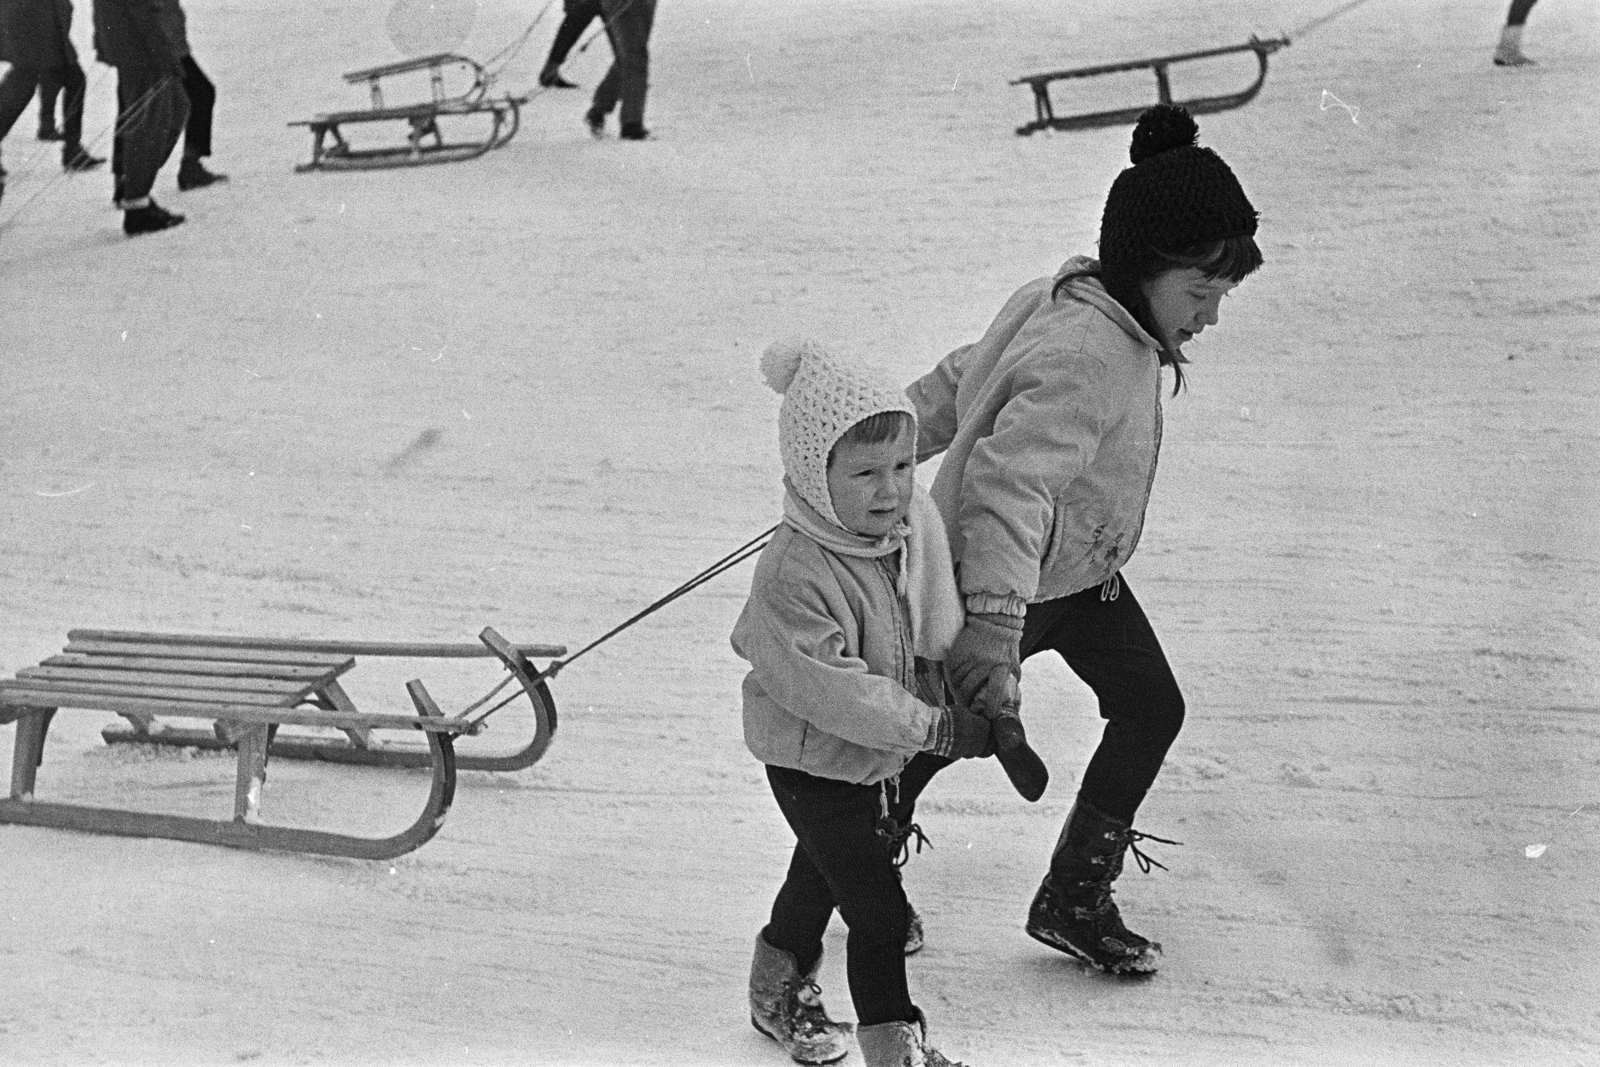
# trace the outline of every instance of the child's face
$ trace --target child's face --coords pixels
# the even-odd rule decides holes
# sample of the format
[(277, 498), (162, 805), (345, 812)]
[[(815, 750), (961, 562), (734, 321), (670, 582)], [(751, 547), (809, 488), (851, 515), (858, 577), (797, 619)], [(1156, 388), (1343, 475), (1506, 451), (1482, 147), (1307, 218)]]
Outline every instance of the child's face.
[(827, 470), (827, 483), (834, 511), (845, 528), (856, 534), (871, 537), (881, 537), (889, 533), (908, 513), (912, 498), (915, 465), (913, 453), (914, 443), (911, 429), (903, 424), (894, 439), (873, 444), (842, 440), (835, 448)]
[(1175, 351), (1207, 327), (1218, 323), (1220, 300), (1238, 284), (1225, 278), (1211, 278), (1199, 269), (1191, 267), (1167, 271), (1144, 285), (1144, 293), (1159, 340)]

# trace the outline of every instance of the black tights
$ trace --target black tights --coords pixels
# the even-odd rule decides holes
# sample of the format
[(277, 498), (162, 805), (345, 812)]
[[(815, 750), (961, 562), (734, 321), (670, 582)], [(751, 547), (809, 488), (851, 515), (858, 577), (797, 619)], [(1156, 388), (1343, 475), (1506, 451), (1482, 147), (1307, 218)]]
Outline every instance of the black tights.
[(791, 953), (804, 974), (819, 960), (824, 933), (835, 907), (848, 928), (846, 971), (859, 1026), (915, 1019), (915, 1009), (909, 997), (904, 954), (907, 931), (906, 898), (883, 837), (878, 834), (883, 786), (861, 785), (813, 776), (797, 770), (767, 766), (767, 776), (780, 809), (798, 839), (784, 883), (777, 895), (763, 936), (772, 947)]
[[(1160, 770), (1168, 750), (1183, 725), (1185, 703), (1152, 627), (1125, 579), (1117, 579), (1117, 598), (1104, 597), (1100, 586), (1073, 595), (1029, 605), (1020, 649), (1024, 659), (1043, 651), (1054, 650), (1095, 693), (1106, 727), (1083, 777), (1078, 796), (1104, 812), (1130, 823)], [(916, 799), (929, 780), (951, 761), (920, 753), (901, 774), (898, 798), (891, 790), (891, 815), (904, 826), (912, 820)], [(1031, 731), (1037, 731), (1045, 720), (1037, 706), (1031, 706), (1024, 697), (1023, 716)]]

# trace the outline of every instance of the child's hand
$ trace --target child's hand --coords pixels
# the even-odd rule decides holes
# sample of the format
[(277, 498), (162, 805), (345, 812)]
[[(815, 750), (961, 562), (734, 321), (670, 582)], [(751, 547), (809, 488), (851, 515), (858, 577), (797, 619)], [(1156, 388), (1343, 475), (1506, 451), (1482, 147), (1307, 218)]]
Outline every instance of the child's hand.
[(997, 667), (1005, 667), (1015, 674), (1020, 674), (1020, 645), (1024, 621), (1022, 617), (1002, 614), (974, 614), (968, 616), (962, 630), (955, 639), (945, 657), (945, 665), (957, 697), (964, 704), (971, 704)]
[(997, 750), (1007, 751), (1027, 742), (1020, 717), (1020, 690), (1015, 676), (1007, 666), (996, 666), (991, 671), (973, 701), (973, 710), (993, 723)]

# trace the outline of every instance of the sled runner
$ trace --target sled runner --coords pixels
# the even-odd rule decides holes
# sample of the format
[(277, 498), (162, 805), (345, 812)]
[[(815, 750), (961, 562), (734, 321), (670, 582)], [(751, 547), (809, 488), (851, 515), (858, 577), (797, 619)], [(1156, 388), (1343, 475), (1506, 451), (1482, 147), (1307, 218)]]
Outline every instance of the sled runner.
[[(451, 53), (441, 53), (346, 73), (343, 79), (350, 84), (367, 83), (372, 103), (369, 109), (332, 112), (287, 124), (309, 127), (313, 135), (312, 159), (295, 170), (368, 169), (458, 161), (477, 157), (510, 141), (519, 127), (519, 107), (528, 100), (528, 96), (490, 95), (490, 77), (482, 65), (469, 58)], [(403, 121), (408, 127), (405, 144), (358, 149), (349, 142), (340, 128), (354, 124)], [(419, 103), (392, 105), (384, 103), (383, 79), (427, 72), (431, 98)], [(452, 127), (478, 125), (481, 133), (476, 138), (447, 142), (441, 127), (442, 119), (450, 119)], [(472, 78), (471, 86), (452, 96), (446, 93), (447, 73), (458, 68)]]
[[(65, 652), (0, 683), (0, 723), (16, 722), (10, 797), (0, 800), (0, 821), (129, 836), (158, 837), (236, 847), (384, 859), (410, 852), (430, 839), (442, 825), (453, 800), (456, 773), (455, 738), (481, 732), (484, 717), (445, 716), (419, 680), (406, 683), (415, 715), (358, 711), (337, 683), (354, 665), (354, 652), (429, 656), (490, 655), (499, 658), (534, 703), (539, 726), (534, 742), (514, 758), (535, 761), (547, 746), (554, 727), (553, 705), (545, 704), (525, 652), (551, 654), (548, 646), (514, 646), (486, 627), (481, 652), (470, 645), (410, 645), (280, 640), (73, 630)], [(238, 760), (233, 819), (210, 819), (38, 801), (33, 797), (46, 734), (56, 712), (69, 708), (115, 712), (134, 723), (134, 739), (237, 748)], [(281, 726), (331, 727), (346, 732), (349, 747), (380, 753), (385, 749), (370, 736), (377, 730), (421, 730), (428, 747), (410, 749), (403, 758), (350, 760), (432, 768), (432, 785), (423, 811), (408, 828), (390, 837), (374, 838), (263, 824), (259, 814), (269, 755), (297, 752), (279, 732)], [(212, 731), (184, 730), (159, 721), (158, 716), (212, 720)], [(331, 746), (298, 750), (326, 760)]]
[(1052, 82), (1148, 68), (1155, 71), (1159, 104), (1173, 104), (1167, 68), (1175, 64), (1246, 51), (1254, 52), (1258, 62), (1258, 72), (1254, 83), (1236, 93), (1194, 98), (1175, 102), (1197, 115), (1241, 107), (1258, 95), (1267, 74), (1269, 54), (1290, 44), (1288, 37), (1266, 40), (1253, 37), (1245, 44), (1132, 61), (1030, 75), (1013, 81), (1013, 85), (1027, 84), (1032, 88), (1036, 110), (1036, 119), (1017, 128), (1018, 135), (1029, 135), (1041, 129), (1076, 130), (1134, 123), (1149, 105), (1097, 112), (1060, 116), (1055, 115), (1049, 88)]

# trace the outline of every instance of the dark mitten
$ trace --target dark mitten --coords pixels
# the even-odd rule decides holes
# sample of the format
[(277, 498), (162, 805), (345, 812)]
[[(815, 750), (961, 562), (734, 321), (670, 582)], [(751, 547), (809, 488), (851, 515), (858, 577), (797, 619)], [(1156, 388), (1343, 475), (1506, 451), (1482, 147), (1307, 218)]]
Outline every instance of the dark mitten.
[(1004, 667), (1015, 675), (1020, 675), (1020, 646), (1023, 629), (1023, 617), (996, 613), (968, 614), (964, 627), (953, 642), (945, 658), (947, 672), (956, 695), (962, 704), (970, 705), (996, 667)]
[(996, 667), (980, 691), (973, 706), (975, 711), (992, 722), (996, 754), (1003, 769), (1020, 795), (1031, 802), (1040, 799), (1048, 784), (1048, 769), (1027, 741), (1020, 716), (1020, 690), (1015, 677), (1003, 667)]
[(982, 716), (956, 707), (947, 707), (942, 709), (930, 743), (926, 750), (936, 755), (957, 759), (980, 758), (994, 753), (991, 722)]

